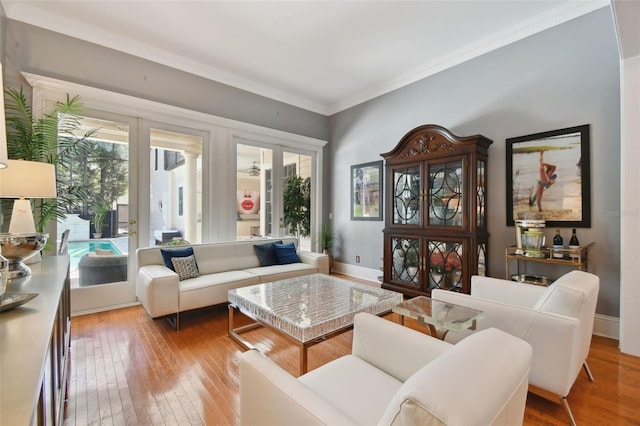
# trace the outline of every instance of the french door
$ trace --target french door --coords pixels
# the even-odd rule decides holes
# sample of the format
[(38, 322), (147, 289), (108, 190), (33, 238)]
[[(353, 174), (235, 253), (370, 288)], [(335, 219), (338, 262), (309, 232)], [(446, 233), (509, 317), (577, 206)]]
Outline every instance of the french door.
[[(135, 303), (135, 279), (137, 271), (135, 252), (138, 247), (172, 244), (184, 240), (194, 244), (202, 242), (202, 152), (206, 132), (150, 121), (95, 112), (82, 118), (84, 130), (96, 130), (91, 139), (91, 149), (78, 165), (84, 170), (79, 174), (95, 181), (94, 190), (76, 213), (69, 214), (68, 219), (58, 225), (58, 236), (66, 229), (70, 229), (68, 251), (70, 256), (72, 290), (71, 299), (72, 313), (89, 312)], [(104, 209), (104, 224), (96, 226), (100, 208)], [(149, 191), (138, 191), (149, 187)]]
[(87, 194), (67, 211), (65, 220), (57, 223), (57, 235), (61, 236), (65, 229), (69, 231), (68, 253), (70, 258), (71, 296), (71, 313), (91, 312), (110, 307), (127, 305), (135, 302), (135, 266), (134, 255), (138, 246), (137, 229), (138, 203), (138, 124), (135, 118), (88, 110), (81, 119), (83, 131), (94, 131), (87, 144), (87, 149), (81, 153), (70, 168), (58, 168), (59, 178), (78, 183), (88, 189)]

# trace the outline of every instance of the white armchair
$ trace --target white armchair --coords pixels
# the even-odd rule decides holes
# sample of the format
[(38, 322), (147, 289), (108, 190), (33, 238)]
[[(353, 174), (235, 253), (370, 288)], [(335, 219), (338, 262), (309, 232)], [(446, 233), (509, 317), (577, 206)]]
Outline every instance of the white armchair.
[[(533, 358), (529, 381), (531, 391), (549, 399), (559, 399), (574, 425), (575, 421), (566, 398), (582, 367), (593, 382), (586, 360), (590, 346), (599, 286), (599, 278), (591, 273), (579, 271), (572, 271), (562, 276), (548, 287), (519, 283), (501, 279), (473, 276), (471, 282), (471, 295), (433, 289), (431, 295), (433, 299), (465, 306), (483, 311), (485, 317), (478, 322), (476, 331), (492, 327), (498, 328), (526, 341), (533, 347)], [(473, 332), (469, 331), (461, 333), (449, 333), (446, 340), (450, 342), (460, 341)]]
[(352, 354), (344, 356), (313, 370), (297, 379), (254, 349), (240, 355), (240, 425), (465, 425), (507, 425), (522, 424), (524, 414), (531, 357), (531, 346), (525, 342), (497, 329), (486, 330), (455, 345), (445, 342), (371, 314), (361, 313), (355, 316)]

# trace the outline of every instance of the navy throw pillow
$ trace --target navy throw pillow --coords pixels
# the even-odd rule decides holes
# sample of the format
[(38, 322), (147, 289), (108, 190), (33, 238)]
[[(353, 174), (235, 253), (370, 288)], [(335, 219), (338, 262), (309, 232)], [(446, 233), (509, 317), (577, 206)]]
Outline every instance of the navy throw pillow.
[(293, 242), (282, 244), (274, 243), (275, 253), (278, 260), (278, 264), (282, 264), (301, 263), (299, 256), (297, 254), (295, 245)]
[(280, 240), (273, 243), (254, 245), (254, 249), (257, 256), (262, 267), (266, 266), (277, 265), (278, 263), (278, 258), (276, 257), (274, 243), (282, 244), (282, 241)]
[(161, 249), (161, 254), (165, 265), (170, 269), (175, 272), (175, 268), (171, 259), (175, 257), (185, 257), (189, 256), (194, 255), (193, 248), (191, 247), (185, 247), (187, 248), (175, 249)]

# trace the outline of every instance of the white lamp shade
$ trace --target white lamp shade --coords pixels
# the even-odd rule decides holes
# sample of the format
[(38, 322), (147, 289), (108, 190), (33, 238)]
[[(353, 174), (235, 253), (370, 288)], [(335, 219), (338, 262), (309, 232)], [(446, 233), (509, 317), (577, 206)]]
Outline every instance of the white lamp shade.
[(55, 168), (53, 164), (20, 160), (8, 160), (8, 167), (0, 170), (0, 198), (53, 198), (57, 197)]

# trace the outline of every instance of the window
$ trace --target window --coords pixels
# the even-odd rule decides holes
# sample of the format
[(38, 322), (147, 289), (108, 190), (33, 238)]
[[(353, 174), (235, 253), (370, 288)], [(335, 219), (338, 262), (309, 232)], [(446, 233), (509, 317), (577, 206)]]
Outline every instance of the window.
[(183, 188), (182, 186), (178, 188), (178, 216), (183, 216)]

